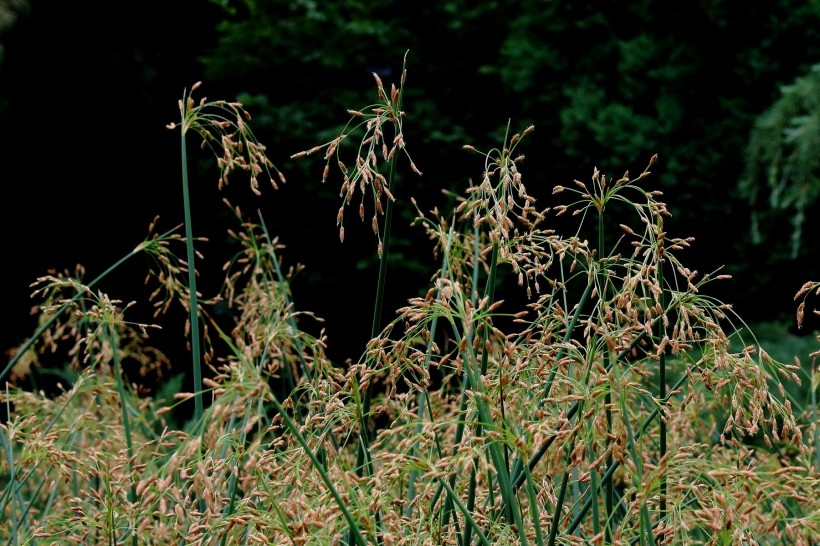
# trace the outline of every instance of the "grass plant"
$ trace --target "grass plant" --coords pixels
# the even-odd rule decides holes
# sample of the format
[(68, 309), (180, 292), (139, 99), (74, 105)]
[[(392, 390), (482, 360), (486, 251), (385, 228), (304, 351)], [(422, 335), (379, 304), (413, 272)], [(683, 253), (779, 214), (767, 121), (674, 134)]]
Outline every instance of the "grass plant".
[[(198, 298), (185, 136), (193, 129), (215, 153), (222, 186), (233, 172), (244, 171), (255, 194), (262, 174), (284, 181), (251, 131), (250, 117), (238, 102), (194, 100), (186, 89), (180, 104), (181, 151), (185, 228), (150, 235), (117, 265), (137, 252), (149, 255), (157, 322), (176, 301), (188, 311), (193, 388), (166, 401), (141, 388), (138, 380), (167, 372), (168, 360), (150, 344), (151, 326), (128, 321), (129, 307), (96, 289), (99, 278), (85, 284), (82, 270), (46, 275), (34, 285), (42, 324), (3, 367), (1, 401), (8, 417), (0, 426), (0, 542), (8, 544), (168, 544), (397, 545), (815, 544), (820, 532), (816, 351), (810, 368), (770, 357), (730, 306), (709, 296), (710, 285), (726, 276), (693, 272), (682, 259), (693, 240), (666, 234), (667, 207), (649, 187), (655, 156), (638, 176), (611, 177), (595, 168), (589, 178), (556, 186), (550, 196), (535, 196), (525, 187), (524, 151), (534, 126), (515, 132), (510, 122), (503, 140), (487, 152), (468, 144), (462, 152), (476, 156), (477, 184), (467, 183), (450, 211), (417, 202), (397, 180), (402, 172), (421, 174), (404, 147), (403, 70), (399, 86), (386, 87), (376, 75), (377, 103), (351, 112), (351, 121), (337, 138), (293, 157), (324, 153), (324, 181), (340, 177), (342, 203), (336, 221), (343, 241), (345, 210), (357, 200), (360, 219), (370, 218), (380, 262), (370, 340), (358, 358), (343, 366), (328, 360), (321, 318), (297, 309), (289, 288), (298, 267), (284, 267), (286, 252), (259, 212), (252, 218), (228, 203), (237, 225), (228, 232), (240, 250), (224, 266), (225, 283), (216, 298)], [(387, 320), (383, 302), (393, 210), (400, 205), (414, 211), (437, 262), (426, 294), (412, 297)], [(71, 370), (57, 394), (25, 388), (30, 368), (42, 365), (48, 356)], [(194, 399), (192, 426), (172, 426), (174, 407)], [(798, 294), (800, 322), (820, 285), (808, 282)], [(200, 337), (207, 327), (210, 339), (205, 350)], [(231, 312), (213, 313), (215, 301)]]

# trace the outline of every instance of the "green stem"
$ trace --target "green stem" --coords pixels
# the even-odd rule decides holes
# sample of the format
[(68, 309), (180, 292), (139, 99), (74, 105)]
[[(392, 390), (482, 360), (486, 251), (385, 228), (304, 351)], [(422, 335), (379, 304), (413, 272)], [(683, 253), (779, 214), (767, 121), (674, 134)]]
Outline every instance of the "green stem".
[(283, 419), (287, 428), (295, 437), (308, 456), (336, 502), (340, 509), (349, 526), (352, 541), (359, 546), (368, 546), (360, 531), (358, 526), (347, 506), (347, 504), (341, 497), (327, 473), (324, 467), (320, 462), (309, 445), (296, 424), (290, 417), (275, 397), (271, 397), (271, 401), (279, 414)]
[(199, 315), (196, 283), (195, 252), (194, 248), (189, 185), (188, 178), (186, 133), (183, 129), (181, 133), (181, 161), (184, 217), (186, 236), (186, 250), (187, 254), (189, 301), (193, 379), (193, 385), (195, 408), (195, 423), (200, 423), (203, 413), (201, 363), (199, 329)]
[[(664, 350), (659, 356), (659, 398), (661, 401), (661, 412), (665, 408), (666, 390), (666, 351)], [(663, 264), (664, 264), (663, 253), (663, 247), (659, 248), (660, 254), (657, 267), (658, 281), (660, 288), (660, 304), (661, 308), (665, 308), (666, 292), (664, 285)], [(661, 478), (660, 513), (659, 515), (661, 520), (665, 520), (667, 513), (667, 501), (668, 487), (666, 474), (664, 473)], [(667, 426), (664, 415), (661, 415), (660, 424), (660, 454), (659, 452), (660, 460), (664, 458), (667, 452)], [(660, 339), (658, 343), (663, 343), (666, 333), (665, 323), (660, 322)], [(661, 246), (663, 241), (658, 241)]]
[[(547, 450), (558, 437), (558, 433), (554, 433), (545, 439), (530, 459), (528, 463), (530, 470), (534, 468), (544, 455)], [(635, 337), (626, 348), (617, 355), (615, 361), (625, 358), (643, 339), (647, 335), (645, 330), (641, 330)], [(518, 459), (513, 469), (513, 486), (516, 490), (524, 482), (524, 475), (521, 466), (523, 459)], [(579, 412), (579, 402), (574, 402), (567, 411), (566, 419), (570, 420)], [(611, 370), (613, 365), (610, 361), (606, 368), (607, 372)], [(651, 325), (660, 319), (658, 316)]]
[[(506, 513), (508, 523), (517, 526), (520, 541), (523, 546), (528, 544), (519, 505), (516, 500), (515, 492), (511, 482), (509, 470), (505, 463), (504, 454), (497, 440), (492, 440), (487, 443), (487, 447), (492, 460), (492, 464), (496, 471), (497, 482), (502, 496), (502, 504)], [(479, 371), (479, 364), (470, 343), (465, 343), (464, 366), (465, 373), (468, 380), (468, 387), (477, 393), (475, 400), (480, 423), (484, 426), (491, 426), (493, 422), (492, 414), (485, 398), (485, 392)], [(463, 339), (459, 332), (454, 328), (454, 332), (457, 343), (461, 344)], [(500, 427), (502, 433), (505, 425), (501, 422)]]
[[(576, 514), (567, 529), (567, 535), (572, 534), (577, 528), (583, 520), (593, 503), (593, 498), (589, 498)], [(646, 418), (634, 435), (634, 440), (640, 438), (645, 431), (656, 417), (660, 415), (660, 408), (655, 408)], [(606, 471), (601, 477), (602, 482), (612, 481), (611, 480), (614, 473), (620, 465), (619, 461), (614, 461), (612, 465), (608, 467)], [(687, 379), (687, 375), (682, 375), (668, 392), (674, 393)], [(667, 402), (667, 399), (661, 402)]]
[[(497, 272), (498, 244), (493, 242), (490, 267), (487, 282), (484, 293), (488, 300), (487, 306), (489, 307), (494, 301), (495, 285)], [(478, 454), (476, 454), (473, 461), (468, 490), (468, 495), (467, 510), (473, 512), (475, 505), (475, 490), (477, 486)], [(485, 375), (487, 370), (489, 355), (489, 351), (486, 350), (486, 342), (488, 338), (488, 330), (484, 327), (483, 336), (484, 342), (481, 363), (481, 376)], [(472, 526), (465, 526), (464, 533), (461, 544), (464, 546), (468, 546), (472, 539)], [(506, 446), (505, 447), (505, 468), (509, 469), (509, 464)], [(480, 436), (482, 433), (480, 422), (476, 428), (476, 436)], [(500, 397), (500, 401), (502, 413), (502, 423), (504, 418), (503, 407), (503, 397)], [(468, 337), (468, 344), (472, 342)]]
[[(415, 485), (419, 472), (415, 467), (411, 472), (408, 481), (408, 505), (405, 511), (405, 517), (411, 518), (414, 505), (412, 502), (415, 496)], [(430, 334), (425, 354), (425, 358), (423, 368), (429, 372), (430, 359), (432, 354), (432, 349), (437, 330), (438, 316), (434, 316), (430, 324)], [(417, 423), (415, 429), (415, 433), (417, 437), (421, 434), (423, 426), (424, 412), (424, 405), (429, 403), (426, 391), (421, 391), (418, 396)], [(449, 241), (443, 252), (443, 262), (441, 272), (442, 279), (449, 274), (449, 258), (450, 246)], [(415, 457), (418, 452), (419, 440), (415, 440), (411, 450), (411, 457)], [(453, 233), (452, 226), (449, 234), (452, 239)], [(436, 296), (437, 298), (441, 290), (436, 290)], [(432, 410), (430, 413), (432, 419)]]
[[(384, 235), (382, 243), (382, 255), (380, 259), (379, 270), (371, 331), (371, 339), (377, 337), (381, 329), (381, 318), (385, 288), (388, 256), (390, 241), (390, 234), (393, 212), (393, 201), (388, 198), (386, 207), (385, 218)], [(361, 415), (362, 423), (360, 448), (357, 457), (357, 473), (360, 477), (365, 469), (370, 473), (369, 448), (369, 420), (368, 416), (372, 401), (373, 383), (371, 380), (364, 395)], [(391, 162), (389, 184), (389, 189), (393, 194), (394, 186), (394, 162)]]
[[(48, 320), (40, 326), (30, 338), (22, 345), (11, 359), (7, 365), (0, 373), (0, 380), (4, 379), (7, 374), (19, 360), (43, 334), (47, 330), (54, 324), (59, 317), (75, 303), (84, 297), (85, 292), (79, 292), (75, 296), (58, 308)], [(92, 288), (113, 271), (129, 259), (144, 249), (148, 245), (142, 244), (121, 258), (107, 269), (101, 274), (86, 285), (88, 289)]]
[[(612, 543), (613, 539), (612, 524), (612, 513), (614, 501), (614, 485), (611, 479), (604, 483), (605, 534), (605, 543)], [(612, 418), (611, 403), (612, 405), (611, 393), (607, 391), (604, 398), (605, 416), (607, 431), (606, 449), (609, 454), (606, 456), (606, 464), (607, 468), (611, 467), (613, 463), (613, 458), (610, 447), (612, 443), (610, 439), (612, 435)], [(598, 254), (599, 260), (604, 256), (604, 214), (603, 195), (602, 202), (598, 217)], [(600, 295), (602, 299), (606, 299), (606, 288), (604, 288), (604, 293)], [(610, 362), (613, 367), (618, 359)], [(607, 354), (608, 359), (612, 354)], [(606, 352), (609, 353), (608, 347)]]
[[(568, 470), (564, 472), (557, 499), (550, 528), (550, 532), (548, 540), (548, 546), (554, 546), (557, 537), (558, 527), (560, 522), (563, 503), (567, 488), (568, 482), (569, 472)], [(571, 463), (571, 457), (572, 453), (568, 443), (564, 448), (566, 459), (566, 466), (569, 467)]]
[(486, 536), (480, 528), (472, 516), (471, 512), (462, 504), (459, 498), (455, 493), (451, 486), (443, 479), (439, 479), (442, 486), (447, 492), (448, 496), (463, 514), (470, 527), (474, 529), (476, 533), (479, 537), (480, 543), (486, 546), (491, 546)]
[[(123, 426), (125, 435), (128, 458), (128, 464), (131, 476), (131, 482), (128, 494), (129, 503), (136, 504), (136, 491), (134, 481), (134, 470), (133, 465), (134, 461), (133, 444), (127, 405), (127, 401), (124, 384), (122, 376), (123, 372), (121, 365), (116, 335), (109, 326), (106, 326), (112, 348), (112, 354), (114, 373), (116, 380), (118, 392), (120, 399)], [(137, 546), (137, 536), (135, 532), (132, 535), (132, 542), (133, 546)]]
[[(394, 204), (393, 199), (387, 199), (387, 204), (385, 214), (384, 232), (374, 308), (373, 320), (371, 330), (371, 339), (375, 339), (381, 330), (381, 319), (386, 280), (387, 266), (391, 236), (390, 237)], [(372, 474), (372, 463), (370, 455), (370, 435), (369, 430), (370, 420), (369, 416), (374, 386), (374, 382), (370, 381), (364, 395), (361, 408), (360, 438), (356, 464), (356, 472), (359, 477)], [(390, 161), (390, 168), (388, 186), (390, 193), (394, 194), (395, 177), (394, 175), (395, 161)], [(376, 521), (380, 521), (379, 513), (375, 512)]]

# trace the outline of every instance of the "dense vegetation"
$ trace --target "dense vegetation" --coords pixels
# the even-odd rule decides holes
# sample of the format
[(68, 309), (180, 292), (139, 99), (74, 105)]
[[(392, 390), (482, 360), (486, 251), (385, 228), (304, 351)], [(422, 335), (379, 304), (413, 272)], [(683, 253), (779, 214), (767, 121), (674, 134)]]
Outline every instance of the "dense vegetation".
[[(123, 207), (104, 205), (105, 191), (65, 229), (54, 228), (58, 210), (41, 202), (44, 232), (76, 240), (87, 221), (94, 235), (82, 239), (93, 267), (52, 270), (33, 284), (34, 333), (16, 334), (0, 371), (0, 539), (9, 543), (226, 544), (813, 544), (820, 530), (817, 339), (787, 334), (789, 323), (812, 333), (820, 274), (814, 267), (820, 124), (817, 24), (820, 6), (779, 0), (762, 8), (726, 1), (663, 8), (636, 1), (609, 6), (551, 2), (432, 3), (409, 12), (394, 3), (223, 0), (208, 4), (219, 33), (201, 42), (199, 66), (207, 82), (187, 87), (164, 134), (141, 143), (140, 160), (125, 166), (121, 142), (70, 117), (77, 132), (52, 148), (55, 160), (110, 182), (148, 171), (158, 190), (146, 182)], [(0, 79), (0, 118), (26, 121), (8, 142), (21, 164), (40, 165), (42, 149), (18, 147), (46, 129), (20, 110), (24, 88)], [(6, 31), (26, 25), (26, 1), (0, 1), (0, 30), (10, 74), (21, 74), (14, 48), (26, 40)], [(160, 113), (174, 106), (151, 71), (172, 63), (139, 50), (141, 82), (125, 96), (148, 92)], [(160, 213), (142, 241), (125, 221), (129, 210), (145, 205)], [(118, 116), (112, 125), (123, 128), (121, 95), (98, 99)], [(125, 124), (144, 139), (137, 114)]]
[[(264, 182), (276, 188), (286, 181), (250, 128), (251, 117), (240, 102), (196, 100), (197, 82), (179, 101), (180, 119), (167, 127), (180, 132), (185, 234), (154, 231), (102, 276), (141, 253), (153, 258), (149, 278), (157, 319), (178, 302), (189, 314), (192, 391), (149, 395), (128, 377), (162, 375), (167, 359), (148, 343), (151, 326), (127, 320), (128, 307), (82, 280), (83, 271), (40, 277), (34, 296), (40, 298), (40, 326), (0, 373), (11, 380), (1, 397), (8, 415), (1, 428), (3, 538), (13, 544), (44, 541), (86, 544), (518, 544), (812, 544), (818, 532), (817, 375), (811, 368), (772, 359), (729, 307), (708, 294), (711, 283), (725, 277), (693, 272), (679, 257), (693, 241), (667, 234), (668, 208), (647, 186), (657, 155), (638, 176), (611, 177), (596, 169), (588, 180), (553, 187), (554, 205), (542, 209), (525, 185), (523, 148), (534, 127), (506, 133), (496, 149), (463, 148), (484, 164), (481, 180), (462, 189), (445, 209), (423, 210), (413, 198), (414, 225), (426, 234), (437, 263), (427, 294), (412, 298), (390, 319), (382, 319), (399, 167), (421, 176), (405, 142), (404, 70), (399, 83), (386, 86), (375, 72), (376, 102), (349, 112), (351, 120), (338, 135), (293, 157), (324, 157), (323, 181), (335, 173), (342, 179), (336, 223), (343, 242), (347, 217), (369, 218), (379, 269), (370, 339), (359, 359), (341, 367), (326, 357), (327, 338), (313, 336), (303, 327), (311, 317), (294, 307), (282, 253), (262, 214), (252, 219), (226, 201), (238, 225), (229, 234), (239, 249), (226, 266), (222, 291), (209, 301), (198, 296), (187, 145), (195, 137), (215, 156), (221, 188), (241, 175), (258, 196)], [(63, 355), (70, 367), (58, 397), (17, 388), (46, 352)], [(193, 415), (183, 427), (173, 422), (175, 405), (193, 399)], [(806, 282), (796, 297), (820, 294), (820, 283)]]

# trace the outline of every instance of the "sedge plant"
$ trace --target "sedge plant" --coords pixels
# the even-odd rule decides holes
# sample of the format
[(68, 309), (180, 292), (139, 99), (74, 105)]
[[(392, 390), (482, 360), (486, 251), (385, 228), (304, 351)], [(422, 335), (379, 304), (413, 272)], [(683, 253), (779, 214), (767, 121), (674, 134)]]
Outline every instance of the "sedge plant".
[[(635, 176), (611, 177), (596, 167), (589, 178), (560, 184), (550, 195), (538, 195), (525, 185), (527, 169), (543, 167), (524, 158), (532, 126), (516, 132), (511, 121), (502, 141), (487, 151), (469, 145), (479, 183), (464, 183), (450, 211), (414, 199), (415, 225), (427, 235), (435, 262), (426, 294), (411, 298), (388, 320), (377, 305), (370, 341), (347, 367), (329, 361), (322, 319), (299, 309), (290, 288), (302, 266), (286, 266), (287, 251), (258, 212), (251, 218), (231, 206), (237, 225), (228, 234), (236, 251), (224, 268), (225, 284), (216, 298), (195, 300), (192, 232), (150, 238), (142, 247), (151, 257), (157, 322), (176, 299), (188, 306), (192, 340), (199, 321), (217, 336), (208, 375), (190, 391), (163, 397), (138, 387), (140, 373), (157, 374), (166, 363), (147, 337), (151, 330), (125, 319), (131, 309), (70, 275), (45, 276), (38, 286), (43, 327), (9, 369), (16, 373), (0, 393), (8, 417), (0, 428), (0, 540), (7, 544), (52, 543), (394, 545), (814, 544), (819, 531), (816, 399), (797, 405), (786, 385), (800, 379), (798, 365), (779, 362), (756, 344), (730, 306), (710, 296), (711, 283), (729, 281), (718, 272), (702, 274), (687, 267), (684, 254), (694, 241), (666, 234), (667, 207), (652, 184), (650, 166)], [(346, 209), (361, 193), (360, 215), (372, 217), (381, 257), (379, 283), (383, 287), (389, 240), (389, 209), (403, 201), (394, 189), (396, 157), (404, 155), (400, 87), (388, 92), (377, 79), (380, 103), (352, 113), (354, 122), (324, 149), (327, 169), (338, 164), (343, 180), (340, 234)], [(180, 106), (185, 131), (194, 128), (215, 151), (222, 176), (245, 169), (253, 179), (269, 167), (238, 103), (196, 103), (187, 91)], [(48, 355), (62, 357), (73, 373), (55, 396), (24, 388), (24, 363), (34, 366)], [(197, 427), (178, 428), (167, 418), (178, 404), (201, 396)], [(365, 130), (353, 162), (347, 159), (343, 145), (355, 127)], [(797, 298), (816, 292), (818, 285), (807, 283)], [(216, 300), (230, 312), (209, 312)]]

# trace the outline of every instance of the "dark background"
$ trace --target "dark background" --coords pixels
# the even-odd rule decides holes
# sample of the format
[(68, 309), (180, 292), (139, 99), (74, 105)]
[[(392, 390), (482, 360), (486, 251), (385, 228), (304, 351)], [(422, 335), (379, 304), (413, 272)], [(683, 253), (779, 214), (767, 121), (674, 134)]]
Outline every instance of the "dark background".
[[(192, 164), (193, 230), (211, 241), (202, 246), (201, 289), (208, 296), (220, 287), (222, 263), (230, 256), (224, 230), (231, 225), (220, 198), (227, 197), (249, 215), (260, 209), (271, 231), (286, 245), (285, 263), (306, 266), (292, 283), (296, 306), (325, 318), (330, 356), (339, 363), (358, 358), (369, 335), (376, 279), (375, 238), (348, 215), (346, 243), (340, 244), (335, 223), (339, 180), (321, 184), (322, 158), (290, 159), (291, 154), (332, 139), (347, 120), (346, 108), (361, 108), (376, 99), (371, 72), (398, 83), (404, 53), (408, 51), (405, 103), (407, 148), (424, 175), (418, 178), (405, 168), (398, 181), (397, 238), (389, 272), (386, 314), (423, 290), (435, 264), (422, 233), (407, 226), (412, 216), (409, 197), (416, 197), (425, 209), (448, 206), (441, 189), (462, 189), (481, 173), (483, 162), (461, 150), (467, 142), (485, 150), (500, 144), (508, 120), (515, 132), (532, 123), (537, 129), (522, 147), (526, 187), (547, 207), (552, 186), (590, 177), (594, 166), (611, 176), (640, 172), (655, 152), (661, 156), (646, 187), (663, 190), (674, 216), (666, 226), (671, 236), (695, 236), (695, 246), (680, 257), (692, 268), (706, 273), (722, 266), (735, 278), (713, 286), (713, 295), (731, 303), (748, 321), (794, 321), (794, 294), (805, 281), (818, 280), (817, 204), (810, 201), (798, 255), (790, 254), (791, 208), (770, 209), (763, 180), (756, 182), (765, 196), (753, 204), (739, 187), (749, 164), (746, 148), (756, 120), (781, 97), (781, 87), (804, 75), (820, 57), (820, 3), (795, 1), (611, 2), (436, 2), (412, 4), (396, 2), (196, 1), (90, 4), (4, 0), (16, 19), (0, 29), (0, 101), (4, 312), (0, 350), (18, 346), (34, 328), (28, 284), (51, 268), (87, 267), (89, 281), (142, 240), (155, 214), (166, 229), (182, 222), (178, 134), (164, 127), (178, 117), (177, 102), (184, 88), (204, 79), (198, 97), (241, 99), (253, 115), (255, 132), (289, 182), (256, 198), (238, 178), (221, 193), (216, 190), (217, 169), (205, 154), (194, 154)], [(151, 320), (143, 280), (148, 262), (139, 256), (99, 286), (112, 297), (140, 302), (130, 316), (135, 320)], [(156, 340), (179, 363), (184, 314), (171, 315)], [(751, 212), (758, 212), (765, 239), (756, 245), (750, 238)]]

